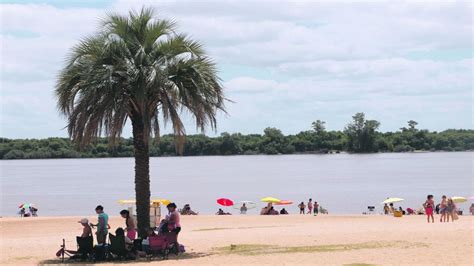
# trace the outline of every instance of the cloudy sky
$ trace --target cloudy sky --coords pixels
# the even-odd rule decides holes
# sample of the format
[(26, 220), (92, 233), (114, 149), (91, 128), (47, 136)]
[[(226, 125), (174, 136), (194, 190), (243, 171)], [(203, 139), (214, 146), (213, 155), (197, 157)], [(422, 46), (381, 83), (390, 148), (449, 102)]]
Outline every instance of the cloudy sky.
[[(226, 96), (235, 102), (227, 104), (229, 115), (220, 115), (217, 132), (206, 132), (212, 135), (224, 132), (261, 133), (264, 128), (270, 126), (282, 129), (284, 133), (295, 133), (309, 128), (312, 121), (319, 119), (326, 121), (329, 129), (342, 129), (355, 112), (365, 112), (368, 118), (380, 120), (382, 131), (396, 130), (411, 119), (418, 121), (420, 127), (435, 130), (450, 128), (472, 128), (473, 84), (473, 5), (468, 1), (421, 2), (417, 1), (360, 2), (336, 1), (244, 1), (146, 1), (118, 0), (94, 1), (90, 0), (20, 1), (1, 0), (1, 97), (0, 136), (12, 138), (40, 138), (52, 136), (66, 136), (64, 118), (58, 115), (53, 94), (55, 79), (69, 49), (82, 38), (96, 31), (100, 20), (109, 11), (122, 13), (145, 6), (154, 6), (160, 17), (176, 19), (179, 30), (202, 42), (208, 52), (217, 62), (226, 90)], [(190, 123), (186, 132), (195, 133), (194, 127)]]

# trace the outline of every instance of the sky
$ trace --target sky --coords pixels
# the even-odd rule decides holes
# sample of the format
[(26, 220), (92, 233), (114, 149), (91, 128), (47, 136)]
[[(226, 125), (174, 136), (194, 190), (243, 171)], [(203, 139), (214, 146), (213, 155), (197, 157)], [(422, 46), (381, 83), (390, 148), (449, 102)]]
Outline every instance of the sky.
[[(227, 1), (169, 1), (113, 0), (97, 1), (87, 0), (51, 1), (29, 0), (20, 1), (0, 0), (1, 17), (0, 136), (10, 138), (41, 138), (67, 135), (65, 118), (58, 114), (53, 92), (57, 76), (71, 47), (85, 37), (98, 32), (100, 20), (109, 12), (127, 13), (131, 9), (137, 10), (144, 6), (155, 8), (159, 18), (174, 19), (178, 24), (178, 31), (187, 34), (203, 44), (207, 52), (217, 63), (227, 98), (233, 101), (227, 103), (228, 114), (219, 114), (217, 131), (206, 131), (209, 136), (224, 132), (261, 133), (265, 127), (277, 127), (287, 135), (310, 129), (311, 122), (319, 119), (325, 121), (329, 130), (342, 130), (356, 112), (364, 112), (367, 118), (381, 121), (380, 131), (394, 131), (405, 125), (408, 120), (416, 120), (421, 128), (440, 131), (449, 128), (473, 128), (473, 4), (469, 1), (368, 1), (249, 1), (245, 0)], [(187, 134), (195, 134), (196, 130), (188, 116), (186, 120)], [(125, 137), (131, 136), (129, 128), (124, 133)]]

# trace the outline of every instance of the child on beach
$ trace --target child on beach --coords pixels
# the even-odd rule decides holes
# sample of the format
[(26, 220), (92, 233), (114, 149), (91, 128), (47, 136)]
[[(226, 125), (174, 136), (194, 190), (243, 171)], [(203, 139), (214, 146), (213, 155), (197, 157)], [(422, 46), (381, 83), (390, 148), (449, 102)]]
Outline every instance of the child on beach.
[(301, 202), (298, 206), (300, 210), (300, 214), (305, 214), (305, 207), (306, 207), (304, 203), (305, 202)]
[(447, 203), (447, 197), (444, 195), (443, 194), (441, 203), (439, 205), (439, 213), (441, 214), (440, 221), (441, 222), (446, 222), (446, 215), (447, 215), (446, 211)]
[(455, 218), (456, 216), (457, 218), (456, 210), (456, 206), (451, 198), (450, 197), (447, 201), (446, 211), (447, 221), (448, 223), (451, 216), (452, 222), (454, 222)]
[(98, 215), (98, 223), (94, 225), (95, 224), (89, 224), (93, 227), (97, 227), (97, 233), (96, 231), (97, 240), (98, 244), (105, 244), (106, 242), (106, 238), (108, 234), (108, 216), (103, 210), (103, 206), (99, 205), (95, 208), (95, 210)]
[(431, 218), (433, 224), (434, 222), (434, 217), (433, 213), (434, 205), (433, 195), (429, 195), (428, 194), (427, 199), (423, 205), (423, 206), (425, 210), (426, 216), (427, 214), (427, 220), (429, 224)]
[(308, 214), (312, 215), (310, 214), (312, 214), (313, 206), (312, 199), (310, 198), (308, 202), (308, 206), (307, 204), (308, 208)]
[(127, 210), (122, 210), (120, 213), (121, 217), (126, 219), (125, 220), (126, 226), (125, 230), (127, 233), (126, 237), (127, 236), (130, 240), (135, 240), (136, 238), (137, 231), (136, 230), (135, 223), (133, 217), (131, 217), (129, 211)]

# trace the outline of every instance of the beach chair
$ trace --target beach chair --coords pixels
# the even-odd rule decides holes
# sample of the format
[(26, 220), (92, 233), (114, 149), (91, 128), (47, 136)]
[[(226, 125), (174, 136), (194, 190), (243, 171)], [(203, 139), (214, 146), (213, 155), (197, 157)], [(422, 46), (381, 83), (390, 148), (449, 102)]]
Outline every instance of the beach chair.
[(122, 237), (118, 237), (110, 233), (109, 234), (109, 239), (110, 243), (109, 252), (109, 258), (112, 259), (123, 259), (127, 258), (128, 251), (127, 250), (125, 246), (125, 239)]
[(66, 255), (70, 259), (91, 260), (93, 256), (93, 237), (91, 236), (83, 238), (83, 237), (78, 236), (76, 237), (77, 247), (77, 251), (69, 250), (66, 249), (65, 241), (63, 238), (63, 245), (62, 243), (61, 248), (57, 253), (61, 258), (63, 262)]
[(163, 259), (167, 259), (170, 250), (169, 247), (170, 244), (168, 240), (169, 238), (164, 234), (162, 235), (152, 236), (148, 237), (149, 245), (148, 255), (150, 255), (150, 259), (151, 258), (159, 256), (162, 256)]
[(368, 214), (375, 214), (375, 206), (369, 206), (367, 207), (368, 209)]

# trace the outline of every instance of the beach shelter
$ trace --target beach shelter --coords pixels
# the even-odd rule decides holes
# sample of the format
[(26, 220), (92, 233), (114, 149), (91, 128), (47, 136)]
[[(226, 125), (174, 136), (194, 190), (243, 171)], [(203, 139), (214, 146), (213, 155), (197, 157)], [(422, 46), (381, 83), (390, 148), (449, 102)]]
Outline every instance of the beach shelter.
[(226, 207), (235, 205), (234, 204), (234, 202), (232, 200), (225, 198), (220, 198), (216, 200), (219, 205)]
[(467, 201), (468, 200), (464, 197), (456, 196), (450, 198), (454, 201), (452, 202), (458, 203), (462, 203)]
[(293, 201), (287, 200), (282, 200), (280, 201), (275, 203), (275, 205), (289, 205), (293, 204)]
[[(160, 225), (159, 224), (161, 220), (161, 206), (163, 205), (165, 206), (171, 203), (171, 201), (166, 199), (154, 199), (150, 200), (150, 226), (154, 227), (158, 225)], [(132, 216), (135, 222), (136, 223), (137, 223), (136, 216), (134, 209), (136, 202), (135, 200), (120, 200), (117, 202), (121, 205), (128, 205), (128, 210)]]
[(276, 203), (281, 201), (282, 200), (272, 197), (264, 197), (266, 198), (262, 198), (261, 201), (263, 202), (272, 203)]
[(399, 202), (404, 201), (404, 199), (400, 198), (392, 197), (394, 198), (388, 198), (381, 203), (383, 204), (387, 204)]

